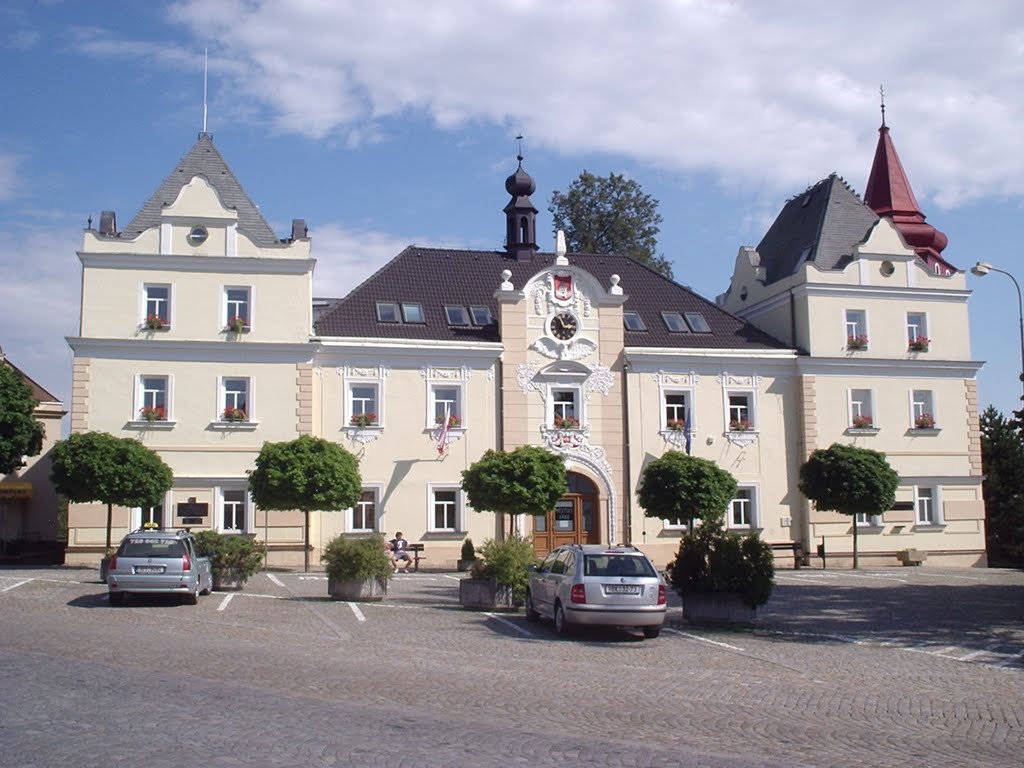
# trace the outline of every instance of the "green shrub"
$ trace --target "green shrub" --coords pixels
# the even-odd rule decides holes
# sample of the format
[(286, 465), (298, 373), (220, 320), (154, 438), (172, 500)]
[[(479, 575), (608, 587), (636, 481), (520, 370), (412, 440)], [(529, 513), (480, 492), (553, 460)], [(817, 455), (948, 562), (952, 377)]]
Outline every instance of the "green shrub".
[(466, 538), (463, 543), (461, 550), (461, 559), (465, 561), (473, 561), (476, 559), (475, 548), (471, 538)]
[(770, 546), (755, 533), (744, 536), (726, 531), (716, 525), (706, 525), (682, 537), (676, 559), (668, 565), (670, 581), (673, 588), (684, 600), (687, 594), (738, 593), (749, 607), (761, 606), (769, 599), (774, 581), (774, 560)]
[(474, 578), (492, 580), (512, 586), (514, 600), (519, 601), (524, 599), (529, 579), (529, 566), (537, 564), (537, 559), (531, 539), (514, 535), (500, 542), (488, 538), (480, 548), (480, 556), (475, 561), (470, 574)]
[(325, 564), (327, 574), (339, 580), (365, 580), (375, 578), (386, 578), (391, 576), (393, 571), (390, 559), (385, 551), (383, 535), (376, 534), (365, 538), (349, 538), (344, 535), (337, 536), (328, 543), (321, 558)]
[(220, 534), (210, 529), (194, 533), (197, 545), (200, 554), (210, 558), (212, 571), (221, 576), (231, 574), (246, 580), (261, 569), (266, 547), (250, 536), (242, 534)]

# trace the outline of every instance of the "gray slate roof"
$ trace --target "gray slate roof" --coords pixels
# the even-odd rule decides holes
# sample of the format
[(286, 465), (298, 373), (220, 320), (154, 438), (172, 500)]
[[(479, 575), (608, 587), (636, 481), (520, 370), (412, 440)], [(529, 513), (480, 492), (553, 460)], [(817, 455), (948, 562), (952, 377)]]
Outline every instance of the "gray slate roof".
[(279, 241), (259, 210), (249, 197), (213, 144), (212, 135), (208, 133), (200, 133), (195, 144), (181, 160), (122, 232), (121, 237), (133, 239), (147, 229), (159, 225), (163, 208), (175, 201), (182, 187), (190, 182), (193, 177), (202, 176), (216, 189), (225, 205), (238, 211), (238, 229), (260, 246), (273, 245)]
[(879, 218), (842, 179), (834, 173), (787, 202), (757, 247), (768, 284), (793, 275), (804, 261), (812, 261), (823, 269), (841, 268), (850, 260), (855, 246), (862, 242)]
[[(458, 341), (501, 341), (499, 327), (449, 326), (444, 310), (444, 306), (487, 306), (495, 318), (499, 309), (494, 294), (501, 283), (500, 273), (506, 268), (512, 272), (511, 282), (520, 290), (531, 276), (555, 263), (554, 253), (536, 253), (530, 261), (518, 261), (503, 252), (438, 249), (410, 246), (315, 319), (316, 333), (323, 337), (389, 338)], [(787, 349), (787, 345), (629, 257), (613, 255), (568, 254), (569, 263), (590, 272), (607, 289), (612, 274), (620, 275), (620, 286), (628, 297), (623, 309), (638, 312), (647, 327), (647, 331), (625, 331), (625, 346), (715, 349)], [(427, 319), (423, 324), (389, 323), (377, 321), (376, 306), (376, 301), (420, 303)], [(700, 312), (711, 327), (712, 333), (669, 333), (661, 317), (661, 311)]]

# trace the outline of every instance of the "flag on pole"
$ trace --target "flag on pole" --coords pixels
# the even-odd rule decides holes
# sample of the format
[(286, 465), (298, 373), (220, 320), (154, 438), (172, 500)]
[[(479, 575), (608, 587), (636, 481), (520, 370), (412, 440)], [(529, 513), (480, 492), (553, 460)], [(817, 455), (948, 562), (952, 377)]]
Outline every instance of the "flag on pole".
[(441, 427), (438, 434), (437, 445), (437, 451), (439, 455), (443, 455), (447, 448), (447, 439), (449, 431), (450, 417), (450, 410), (448, 406), (446, 406)]
[(687, 418), (684, 425), (685, 447), (685, 451), (687, 455), (691, 455), (691, 431), (690, 420), (691, 419)]

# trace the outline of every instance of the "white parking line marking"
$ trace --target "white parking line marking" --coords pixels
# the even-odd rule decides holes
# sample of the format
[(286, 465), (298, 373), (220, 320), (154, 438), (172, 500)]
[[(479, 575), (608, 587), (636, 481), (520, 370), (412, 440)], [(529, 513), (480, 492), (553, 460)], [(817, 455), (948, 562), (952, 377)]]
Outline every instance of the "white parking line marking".
[(269, 572), (265, 575), (275, 584), (280, 587), (285, 587), (284, 583), (279, 580), (276, 576)]
[(686, 637), (691, 639), (736, 651), (743, 651), (743, 649), (737, 646), (722, 642), (713, 640), (689, 633), (669, 628), (666, 628), (666, 631)]
[(14, 584), (4, 588), (0, 591), (5, 592), (12, 590), (18, 587), (28, 583), (35, 579), (29, 578), (30, 579), (25, 579)]
[(494, 613), (486, 612), (483, 614), (494, 619), (520, 633), (528, 637), (534, 638), (537, 637), (534, 633), (503, 617)]
[(448, 574), (444, 574), (444, 577), (450, 579), (457, 581), (462, 581), (461, 577), (451, 576), (453, 575)]
[(1004, 659), (996, 664), (996, 666), (1001, 667), (1006, 667), (1013, 663), (1024, 656), (1024, 650), (1022, 650), (1017, 653), (1009, 656)]
[(360, 609), (355, 603), (349, 602), (348, 605), (352, 611), (359, 622), (365, 622), (366, 618)]
[(220, 611), (224, 611), (234, 597), (234, 593), (228, 593), (224, 598), (216, 610)]
[(979, 650), (972, 651), (958, 658), (959, 661), (968, 661), (978, 657), (987, 653), (991, 653), (1001, 644), (996, 643)]

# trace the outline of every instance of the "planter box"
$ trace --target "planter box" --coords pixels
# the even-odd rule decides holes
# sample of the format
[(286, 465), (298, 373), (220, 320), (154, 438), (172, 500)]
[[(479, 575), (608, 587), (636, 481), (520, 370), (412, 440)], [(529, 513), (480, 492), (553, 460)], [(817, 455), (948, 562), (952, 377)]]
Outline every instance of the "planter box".
[(382, 601), (387, 593), (388, 581), (386, 577), (373, 578), (362, 580), (341, 580), (329, 575), (328, 582), (328, 593), (332, 600), (367, 602)]
[(756, 608), (752, 608), (745, 604), (738, 593), (715, 593), (713, 594), (704, 594), (688, 595), (683, 598), (683, 606), (684, 618), (695, 623), (726, 624), (750, 624), (756, 617)]
[(467, 560), (459, 559), (457, 562), (457, 570), (460, 572), (467, 572), (471, 569), (473, 564), (476, 560)]
[(237, 572), (229, 571), (224, 573), (220, 573), (214, 572), (212, 578), (212, 589), (215, 591), (237, 591), (242, 590), (248, 578), (240, 575)]
[(896, 555), (898, 560), (905, 566), (920, 566), (927, 558), (926, 553), (912, 548), (898, 551)]
[(485, 610), (489, 611), (498, 610), (516, 610), (511, 585), (488, 580), (474, 579), (461, 579), (460, 584), (459, 595), (460, 603), (464, 608), (475, 610)]

